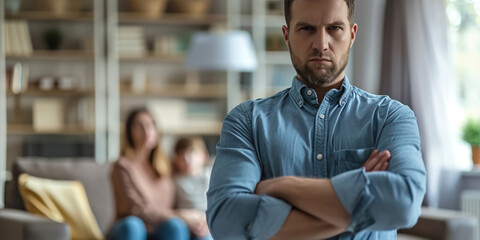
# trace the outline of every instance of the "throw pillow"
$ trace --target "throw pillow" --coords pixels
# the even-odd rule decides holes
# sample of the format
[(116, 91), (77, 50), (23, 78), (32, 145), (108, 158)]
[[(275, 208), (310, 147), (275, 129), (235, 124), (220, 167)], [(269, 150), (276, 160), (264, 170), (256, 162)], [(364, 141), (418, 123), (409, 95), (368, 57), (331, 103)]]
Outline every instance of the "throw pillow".
[(104, 239), (95, 218), (91, 210), (83, 184), (78, 181), (72, 181), (54, 180), (34, 177), (24, 173), (19, 176), (19, 189), (23, 199), (26, 209), (31, 213), (43, 216), (58, 222), (64, 222), (68, 224), (70, 228), (71, 240), (82, 239)]

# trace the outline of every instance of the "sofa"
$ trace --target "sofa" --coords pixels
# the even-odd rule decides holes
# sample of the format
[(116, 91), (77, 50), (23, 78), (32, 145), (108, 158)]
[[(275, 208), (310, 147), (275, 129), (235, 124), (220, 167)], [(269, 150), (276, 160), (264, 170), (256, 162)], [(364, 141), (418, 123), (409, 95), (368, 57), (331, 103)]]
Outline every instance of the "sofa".
[[(102, 233), (106, 236), (114, 220), (114, 205), (113, 192), (110, 181), (110, 173), (111, 163), (103, 164), (98, 164), (94, 160), (89, 158), (73, 159), (55, 159), (55, 160), (43, 158), (23, 158), (16, 161), (12, 170), (12, 179), (18, 179), (18, 176), (23, 173), (38, 177), (60, 180), (79, 180), (84, 186), (91, 209)], [(57, 240), (65, 240), (70, 239), (69, 228), (67, 224), (55, 222), (48, 219), (31, 214), (25, 211), (25, 207), (18, 189), (18, 183), (15, 181), (7, 181), (5, 185), (5, 209), (0, 209), (0, 231), (3, 239), (10, 239), (14, 240), (21, 239), (35, 240), (40, 239)]]
[[(20, 159), (15, 163), (12, 171), (13, 179), (17, 179), (22, 172), (38, 177), (62, 180), (78, 180), (83, 182), (92, 211), (102, 232), (106, 236), (114, 219), (114, 209), (113, 192), (110, 182), (110, 173), (111, 163), (99, 164), (92, 159), (59, 159), (55, 160), (38, 158)], [(24, 205), (18, 190), (18, 185), (16, 181), (8, 181), (5, 187), (5, 209), (0, 209), (0, 232), (3, 239), (20, 240), (24, 239), (33, 240), (64, 240), (69, 239), (69, 226), (63, 223), (58, 223), (42, 217), (36, 216), (25, 211)], [(467, 216), (456, 211), (423, 208), (421, 216), (414, 228), (399, 230), (398, 239), (403, 240), (437, 239), (442, 240), (471, 240), (475, 239), (478, 224), (476, 218)]]

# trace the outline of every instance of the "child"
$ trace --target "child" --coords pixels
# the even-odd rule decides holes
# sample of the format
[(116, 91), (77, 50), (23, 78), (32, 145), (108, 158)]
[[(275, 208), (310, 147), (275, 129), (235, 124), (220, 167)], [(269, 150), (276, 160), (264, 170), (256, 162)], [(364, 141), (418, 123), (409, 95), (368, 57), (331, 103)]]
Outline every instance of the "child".
[[(175, 170), (176, 202), (176, 208), (183, 209), (196, 209), (200, 211), (206, 225), (206, 218), (204, 214), (207, 208), (207, 203), (206, 194), (209, 184), (211, 169), (207, 164), (209, 159), (209, 155), (202, 139), (198, 138), (182, 138), (177, 141), (174, 150), (175, 155), (173, 165)], [(195, 236), (201, 239), (211, 239), (210, 235), (207, 228), (207, 236)]]

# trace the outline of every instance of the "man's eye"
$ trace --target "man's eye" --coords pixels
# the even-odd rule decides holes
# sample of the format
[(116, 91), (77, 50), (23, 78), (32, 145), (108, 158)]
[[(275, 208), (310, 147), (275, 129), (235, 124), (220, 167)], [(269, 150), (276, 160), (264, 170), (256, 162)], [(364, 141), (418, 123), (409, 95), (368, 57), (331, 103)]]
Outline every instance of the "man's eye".
[(339, 26), (331, 26), (327, 29), (332, 30), (340, 30), (343, 29)]
[(311, 27), (301, 27), (300, 30), (305, 31), (311, 31), (314, 29)]

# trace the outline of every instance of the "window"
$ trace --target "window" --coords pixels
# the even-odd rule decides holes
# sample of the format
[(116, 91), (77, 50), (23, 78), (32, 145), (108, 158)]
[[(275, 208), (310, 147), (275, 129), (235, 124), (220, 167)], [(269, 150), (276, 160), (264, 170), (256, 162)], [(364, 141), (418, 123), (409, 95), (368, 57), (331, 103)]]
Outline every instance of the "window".
[(447, 14), (450, 25), (449, 32), (450, 39), (453, 52), (454, 64), (455, 69), (454, 72), (457, 82), (458, 94), (462, 110), (463, 109), (466, 117), (480, 117), (480, 0), (447, 0)]

